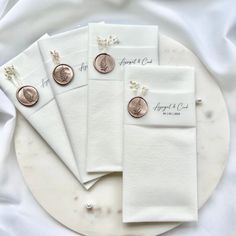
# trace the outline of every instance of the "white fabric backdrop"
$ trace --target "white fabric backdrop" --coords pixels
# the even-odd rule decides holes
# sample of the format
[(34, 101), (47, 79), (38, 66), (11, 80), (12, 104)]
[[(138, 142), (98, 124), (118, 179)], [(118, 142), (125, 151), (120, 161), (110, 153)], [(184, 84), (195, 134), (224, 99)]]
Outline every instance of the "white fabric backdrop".
[[(217, 189), (212, 197), (200, 212), (199, 223), (187, 223), (165, 235), (171, 236), (220, 236), (224, 235), (234, 236), (236, 231), (236, 162), (235, 158), (236, 150), (234, 146), (236, 139), (236, 108), (235, 104), (236, 92), (236, 0), (163, 0), (159, 1), (149, 0), (45, 0), (38, 1), (28, 0), (0, 0), (0, 65), (17, 54), (46, 32), (51, 33), (92, 21), (99, 21), (104, 20), (111, 23), (139, 23), (158, 24), (161, 32), (176, 39), (194, 51), (214, 76), (222, 89), (228, 105), (231, 121), (231, 151), (228, 163), (223, 177)], [(16, 161), (12, 140), (15, 122), (15, 111), (13, 106), (0, 90), (0, 236), (49, 236), (53, 235), (62, 236), (71, 236), (76, 234), (63, 227), (46, 214), (38, 205), (33, 198), (24, 183)]]

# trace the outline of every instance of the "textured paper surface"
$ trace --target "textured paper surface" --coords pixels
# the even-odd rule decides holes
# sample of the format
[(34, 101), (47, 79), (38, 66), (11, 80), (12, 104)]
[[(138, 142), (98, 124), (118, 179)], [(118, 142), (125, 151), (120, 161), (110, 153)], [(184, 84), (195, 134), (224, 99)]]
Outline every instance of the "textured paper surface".
[[(86, 183), (90, 180), (90, 187), (96, 182), (98, 177), (102, 176), (104, 174), (87, 173), (86, 168), (86, 159), (87, 137), (87, 74), (88, 62), (87, 58), (88, 48), (88, 27), (83, 27), (74, 30), (59, 34), (43, 40), (39, 42), (50, 84), (51, 84), (59, 108), (69, 137), (77, 164), (81, 178), (81, 183)], [(55, 50), (60, 54), (60, 63), (64, 63), (69, 65), (73, 68), (74, 74), (73, 80), (67, 86), (61, 86), (56, 83), (52, 77), (52, 73), (55, 65), (49, 52)]]
[[(179, 117), (176, 121), (175, 114), (172, 121), (170, 119), (171, 115), (168, 115), (168, 122), (163, 124), (157, 119), (156, 121), (159, 126), (155, 126), (155, 120), (151, 120), (151, 126), (146, 117), (153, 116), (152, 112), (148, 112), (143, 118), (139, 118), (137, 122), (127, 123), (128, 117), (126, 118), (124, 125), (124, 144), (123, 177), (123, 222), (164, 222), (193, 221), (197, 220), (197, 176), (196, 153), (196, 132), (195, 105), (192, 114), (187, 120), (191, 127), (183, 127), (187, 117), (184, 116), (183, 123), (179, 124)], [(175, 99), (177, 94), (184, 92), (188, 92), (188, 102), (194, 104), (195, 89), (194, 69), (185, 67), (169, 67), (151, 66), (147, 67), (133, 66), (126, 68), (125, 72), (126, 98), (129, 93), (128, 81), (134, 80), (140, 83), (144, 83), (151, 91), (155, 91), (157, 100), (160, 92), (170, 98)], [(127, 105), (127, 100), (125, 100), (124, 107), (124, 114), (128, 116)], [(173, 127), (168, 126), (171, 121)], [(190, 100), (189, 94), (193, 94)], [(185, 94), (181, 94), (183, 99)], [(146, 101), (149, 102), (148, 96)]]
[[(37, 42), (31, 46), (16, 57), (4, 65), (0, 69), (0, 83), (1, 87), (12, 101), (16, 107), (55, 152), (69, 169), (76, 177), (78, 179), (80, 179), (79, 174), (70, 143), (60, 113), (59, 109), (55, 101), (51, 87), (49, 84), (45, 87), (43, 82), (48, 79), (43, 64)], [(38, 90), (39, 96), (39, 101), (32, 107), (26, 107), (20, 104), (16, 98), (16, 94), (17, 88), (9, 80), (5, 79), (4, 72), (4, 67), (13, 65), (17, 71), (18, 77), (24, 85), (29, 85), (33, 86)]]
[[(88, 73), (89, 77), (88, 98), (88, 126), (87, 169), (90, 172), (100, 172), (105, 171), (109, 172), (118, 171), (122, 171), (122, 154), (123, 132), (123, 68), (128, 65), (137, 64), (145, 66), (151, 64), (158, 64), (158, 26), (145, 26), (102, 24), (103, 25), (93, 24), (89, 24), (89, 69)], [(94, 59), (98, 54), (104, 52), (110, 54), (114, 59), (116, 64), (114, 69), (111, 73), (105, 74), (101, 74), (94, 68), (93, 63)], [(97, 42), (97, 37), (105, 39), (111, 36), (119, 38), (120, 44), (109, 47), (105, 50), (99, 50)]]

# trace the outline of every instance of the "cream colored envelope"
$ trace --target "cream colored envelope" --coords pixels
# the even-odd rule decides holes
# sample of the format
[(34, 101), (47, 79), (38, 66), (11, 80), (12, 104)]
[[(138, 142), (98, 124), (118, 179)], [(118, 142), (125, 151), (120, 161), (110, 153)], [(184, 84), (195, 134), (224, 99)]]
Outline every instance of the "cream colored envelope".
[[(44, 61), (45, 67), (47, 71), (49, 82), (52, 87), (58, 105), (70, 140), (81, 178), (81, 182), (84, 184), (90, 181), (90, 187), (98, 180), (96, 179), (104, 174), (87, 173), (86, 168), (86, 158), (87, 136), (87, 75), (88, 63), (87, 59), (88, 43), (88, 26), (76, 29), (58, 34), (39, 41), (40, 48)], [(53, 71), (55, 67), (50, 51), (54, 51), (55, 50), (58, 52), (60, 57), (60, 63), (64, 63), (70, 65), (74, 72), (74, 78), (69, 84), (62, 86), (55, 82), (52, 76)]]
[[(47, 81), (47, 76), (40, 53), (37, 41), (35, 43), (0, 68), (0, 86), (22, 114), (60, 158), (72, 173), (73, 173), (79, 181), (80, 177), (77, 167), (72, 150), (60, 113), (59, 109), (53, 95), (53, 93), (50, 85)], [(24, 85), (29, 85), (34, 87), (37, 89), (39, 96), (39, 100), (34, 106), (30, 107), (23, 106), (16, 98), (16, 93), (18, 89), (18, 85), (13, 85), (12, 80), (6, 79), (5, 74), (5, 68), (13, 65), (17, 73), (17, 80), (20, 81)], [(29, 101), (31, 94), (26, 91)]]
[[(159, 66), (149, 66), (145, 67), (137, 66), (126, 67), (125, 73), (124, 118), (123, 195), (123, 222), (144, 222), (197, 221), (197, 171), (196, 146), (195, 80), (194, 69), (189, 67)], [(140, 90), (134, 90), (130, 88), (130, 81), (134, 81), (139, 84), (141, 89), (144, 85), (148, 90), (143, 95)], [(146, 104), (139, 100), (135, 103), (129, 104), (134, 97), (140, 97), (145, 100)]]
[[(89, 80), (88, 85), (88, 131), (87, 162), (87, 170), (90, 172), (107, 172), (122, 171), (122, 161), (123, 123), (122, 119), (123, 115), (123, 68), (128, 65), (137, 64), (144, 66), (158, 63), (158, 26), (147, 26), (104, 24), (89, 24), (89, 64), (88, 76)], [(115, 64), (114, 68), (110, 73), (100, 73), (94, 65), (95, 58), (102, 53), (109, 54), (114, 60)], [(108, 59), (104, 59), (96, 65), (100, 66), (101, 72), (107, 68)], [(103, 45), (111, 39), (111, 45), (104, 48)], [(99, 39), (103, 44), (99, 44)], [(112, 67), (112, 64), (108, 66)]]

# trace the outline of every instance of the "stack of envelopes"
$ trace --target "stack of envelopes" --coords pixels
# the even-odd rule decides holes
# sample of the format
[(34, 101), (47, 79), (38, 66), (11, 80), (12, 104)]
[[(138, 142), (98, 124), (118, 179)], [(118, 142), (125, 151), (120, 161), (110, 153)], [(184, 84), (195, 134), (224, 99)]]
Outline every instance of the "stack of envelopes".
[(54, 151), (67, 168), (85, 189), (89, 189), (98, 181), (102, 181), (102, 176), (115, 172), (123, 172), (123, 223), (144, 222), (197, 221), (196, 117), (195, 110), (195, 82), (194, 67), (158, 66), (158, 27), (149, 25), (120, 25), (100, 23), (92, 23), (87, 26), (51, 36), (46, 34), (25, 50), (0, 68), (0, 86), (32, 126)]

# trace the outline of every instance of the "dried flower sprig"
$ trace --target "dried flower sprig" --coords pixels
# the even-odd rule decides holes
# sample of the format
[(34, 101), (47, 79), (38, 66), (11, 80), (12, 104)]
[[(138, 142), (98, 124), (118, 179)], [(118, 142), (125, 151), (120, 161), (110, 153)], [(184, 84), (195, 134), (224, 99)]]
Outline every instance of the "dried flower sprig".
[(60, 65), (60, 57), (59, 52), (58, 52), (55, 50), (51, 51), (50, 52), (50, 53), (52, 57), (54, 64), (58, 65), (59, 63)]
[(8, 66), (4, 68), (4, 72), (5, 70), (4, 74), (6, 78), (6, 79), (10, 80), (16, 87), (18, 87), (22, 85), (22, 83), (17, 77), (17, 72), (14, 66), (15, 65), (10, 65), (12, 66)]
[(135, 81), (130, 81), (130, 90), (131, 88), (133, 92), (138, 93), (140, 91), (142, 96), (145, 96), (146, 95), (148, 91), (148, 87), (140, 84), (141, 83), (139, 83)]
[(114, 38), (111, 34), (108, 38), (102, 38), (99, 36), (97, 36), (97, 42), (100, 49), (106, 49), (111, 46), (116, 45), (118, 45), (120, 42), (118, 38), (118, 37), (115, 36)]

